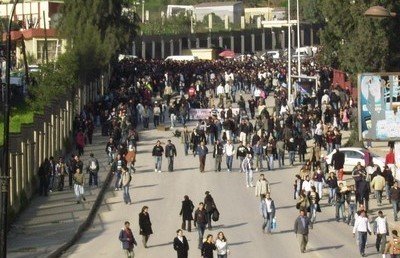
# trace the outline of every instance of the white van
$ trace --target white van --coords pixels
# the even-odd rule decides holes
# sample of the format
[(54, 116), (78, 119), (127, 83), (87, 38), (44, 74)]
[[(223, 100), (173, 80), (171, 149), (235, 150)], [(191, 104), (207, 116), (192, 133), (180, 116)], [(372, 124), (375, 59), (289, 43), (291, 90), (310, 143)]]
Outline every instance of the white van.
[(164, 60), (169, 61), (194, 61), (198, 60), (198, 57), (197, 56), (189, 55), (172, 55), (174, 56), (169, 56)]

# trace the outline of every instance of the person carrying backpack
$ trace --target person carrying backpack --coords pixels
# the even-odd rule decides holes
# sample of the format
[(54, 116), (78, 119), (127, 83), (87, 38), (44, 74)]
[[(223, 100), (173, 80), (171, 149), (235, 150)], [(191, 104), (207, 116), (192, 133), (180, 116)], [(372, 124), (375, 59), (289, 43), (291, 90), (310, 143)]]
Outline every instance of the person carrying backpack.
[(87, 171), (89, 174), (89, 186), (92, 187), (92, 185), (98, 187), (98, 179), (99, 163), (97, 159), (95, 158), (93, 153), (90, 153), (90, 157), (87, 164)]

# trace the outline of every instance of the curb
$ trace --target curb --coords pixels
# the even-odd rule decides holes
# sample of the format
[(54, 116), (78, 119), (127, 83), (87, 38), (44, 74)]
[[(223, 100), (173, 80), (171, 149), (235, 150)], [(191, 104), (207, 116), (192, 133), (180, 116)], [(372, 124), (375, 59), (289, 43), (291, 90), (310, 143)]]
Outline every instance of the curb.
[(91, 209), (89, 214), (86, 219), (79, 227), (75, 233), (70, 240), (61, 246), (59, 247), (49, 255), (47, 256), (50, 258), (57, 258), (64, 254), (67, 250), (75, 244), (89, 228), (92, 224), (97, 213), (101, 205), (104, 198), (106, 192), (112, 180), (113, 176), (111, 169), (110, 169), (102, 187)]

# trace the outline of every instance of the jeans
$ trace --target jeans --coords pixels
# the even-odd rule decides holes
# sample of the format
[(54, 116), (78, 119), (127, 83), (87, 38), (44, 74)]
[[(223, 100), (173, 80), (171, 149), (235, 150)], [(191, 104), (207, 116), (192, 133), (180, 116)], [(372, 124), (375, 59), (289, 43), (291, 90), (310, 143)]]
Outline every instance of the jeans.
[(284, 167), (284, 156), (285, 156), (284, 152), (282, 152), (278, 151), (278, 155), (279, 167), (280, 169), (283, 165)]
[(131, 203), (131, 200), (129, 192), (129, 185), (125, 186), (123, 186), (123, 197), (125, 204)]
[(309, 217), (312, 225), (313, 224), (314, 224), (316, 220), (317, 204), (311, 204), (310, 206), (310, 210)]
[(364, 254), (365, 252), (365, 248), (367, 240), (367, 232), (362, 232), (358, 231), (359, 243), (359, 248), (360, 254)]
[(204, 234), (206, 227), (206, 225), (204, 224), (199, 224), (198, 222), (197, 227), (197, 229), (199, 238), (198, 241), (199, 239), (198, 248), (201, 249), (202, 249), (203, 241)]
[(221, 255), (217, 254), (217, 258), (227, 258), (228, 257), (227, 254)]
[(214, 145), (215, 139), (216, 138), (214, 133), (209, 133), (208, 136), (208, 143), (212, 145)]
[(160, 116), (156, 115), (154, 115), (153, 120), (155, 129), (156, 128), (157, 128), (160, 123)]
[(340, 202), (337, 202), (335, 206), (336, 206), (336, 216), (335, 214), (336, 220), (340, 220), (338, 219), (342, 218), (344, 222), (344, 203)]
[(329, 188), (329, 198), (328, 203), (333, 203), (336, 198), (336, 188)]
[(226, 159), (226, 163), (228, 171), (232, 172), (230, 171), (232, 171), (233, 155), (229, 156), (227, 154)]
[(240, 166), (239, 164), (240, 168), (240, 172), (244, 172), (242, 168), (242, 164), (244, 159), (245, 159), (245, 157), (241, 157), (240, 155), (239, 160), (240, 164), (239, 162)]
[(172, 157), (168, 157), (168, 171), (171, 172), (173, 171), (174, 157), (175, 156), (170, 156)]
[(290, 165), (293, 165), (294, 164), (295, 156), (295, 151), (289, 151), (289, 159)]
[(389, 184), (387, 183), (389, 182), (386, 182), (385, 187), (386, 198), (389, 199), (390, 193), (390, 188), (391, 188)]
[(270, 154), (266, 156), (268, 168), (268, 170), (273, 170), (274, 168), (274, 161), (273, 156), (274, 155)]
[(76, 198), (77, 201), (81, 201), (81, 198), (84, 198), (84, 189), (83, 185), (75, 184), (74, 185), (74, 191)]
[(175, 127), (176, 115), (175, 114), (171, 114), (170, 119), (170, 125), (171, 123), (170, 127), (172, 128)]
[(117, 191), (118, 188), (121, 188), (121, 173), (120, 171), (116, 171), (115, 174), (115, 185), (114, 185)]
[(246, 175), (246, 184), (249, 185), (253, 185), (253, 172), (251, 168), (250, 170), (245, 173)]
[(96, 185), (94, 186), (98, 186), (98, 172), (96, 171), (90, 171), (89, 174), (89, 186)]
[(115, 154), (112, 152), (110, 152), (106, 155), (108, 155), (108, 163), (111, 164), (114, 160)]
[(323, 191), (322, 190), (323, 186), (323, 182), (315, 181), (314, 182), (316, 189), (317, 192), (320, 198), (322, 198)]
[(49, 187), (48, 185), (49, 190), (53, 190), (54, 189), (54, 185), (55, 177), (54, 175), (50, 175), (49, 182)]
[(189, 145), (189, 143), (184, 143), (184, 152), (186, 156), (188, 155)]
[(149, 117), (143, 117), (143, 127), (146, 129), (150, 128), (149, 127)]
[(355, 220), (356, 204), (357, 203), (350, 203), (349, 206), (348, 210), (347, 223), (348, 224), (352, 226), (354, 226)]
[(255, 155), (255, 157), (256, 169), (260, 170), (263, 169), (262, 158), (263, 160), (262, 155)]
[(380, 206), (382, 202), (382, 191), (380, 190), (375, 190), (375, 196), (377, 200), (377, 205)]
[(262, 228), (264, 232), (265, 230), (265, 228), (267, 228), (267, 232), (270, 233), (272, 228), (272, 219), (273, 219), (271, 215), (272, 215), (271, 213), (267, 213), (267, 217), (265, 218), (264, 219), (264, 223), (263, 221)]
[(157, 171), (161, 171), (162, 160), (162, 156), (155, 156), (155, 168)]
[(397, 216), (399, 209), (398, 211), (399, 205), (399, 201), (393, 200), (391, 201), (392, 205), (394, 214), (394, 220), (397, 221), (398, 219), (398, 214)]

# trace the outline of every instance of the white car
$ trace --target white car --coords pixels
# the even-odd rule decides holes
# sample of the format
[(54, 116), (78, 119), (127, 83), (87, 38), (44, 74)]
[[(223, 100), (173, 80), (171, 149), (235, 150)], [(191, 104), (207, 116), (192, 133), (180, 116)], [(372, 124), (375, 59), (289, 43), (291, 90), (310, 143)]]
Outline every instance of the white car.
[[(369, 151), (369, 150), (362, 148), (347, 147), (345, 148), (340, 148), (339, 151), (344, 153), (345, 155), (344, 171), (347, 172), (351, 172), (357, 164), (359, 161), (363, 167), (365, 164), (364, 157), (366, 152), (369, 152), (371, 154), (373, 163), (380, 167), (382, 171), (384, 168), (385, 163), (385, 159), (374, 154)], [(328, 155), (326, 157), (327, 164), (330, 165), (332, 160), (332, 156), (337, 151), (335, 150)]]

